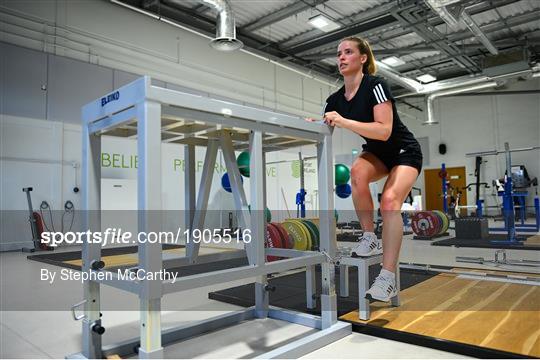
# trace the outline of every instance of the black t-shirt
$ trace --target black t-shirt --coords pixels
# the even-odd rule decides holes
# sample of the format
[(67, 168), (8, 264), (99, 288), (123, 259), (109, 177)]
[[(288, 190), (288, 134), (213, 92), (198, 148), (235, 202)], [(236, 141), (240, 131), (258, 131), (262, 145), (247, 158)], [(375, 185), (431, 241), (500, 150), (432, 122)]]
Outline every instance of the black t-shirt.
[(387, 141), (376, 140), (363, 137), (366, 141), (365, 150), (375, 153), (399, 153), (401, 149), (412, 148), (421, 149), (413, 135), (401, 121), (396, 108), (394, 99), (386, 83), (382, 78), (372, 75), (364, 74), (360, 85), (354, 97), (348, 102), (344, 96), (345, 90), (344, 86), (332, 95), (328, 97), (324, 112), (336, 111), (343, 117), (349, 119), (367, 123), (374, 122), (373, 108), (377, 105), (387, 101), (392, 101), (393, 117), (393, 122), (391, 136)]

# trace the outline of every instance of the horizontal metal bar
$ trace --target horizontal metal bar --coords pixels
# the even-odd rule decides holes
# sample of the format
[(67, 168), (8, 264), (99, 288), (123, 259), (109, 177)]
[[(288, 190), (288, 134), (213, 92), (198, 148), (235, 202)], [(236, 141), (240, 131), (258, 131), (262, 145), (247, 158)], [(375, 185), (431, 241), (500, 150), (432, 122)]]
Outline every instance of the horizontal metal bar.
[(96, 133), (114, 128), (122, 125), (136, 118), (136, 111), (135, 107), (131, 107), (122, 111), (99, 120), (94, 122), (92, 122), (88, 125), (90, 134)]
[(377, 256), (365, 257), (360, 257), (356, 258), (352, 257), (343, 257), (339, 259), (339, 261), (340, 265), (357, 266), (363, 266), (366, 262), (368, 266), (381, 263), (382, 261), (382, 255), (375, 255)]
[(293, 323), (309, 327), (316, 329), (322, 329), (322, 321), (320, 316), (313, 315), (290, 310), (282, 309), (274, 307), (269, 307), (268, 317)]
[[(448, 269), (433, 267), (429, 265), (405, 264), (399, 264), (400, 269), (407, 269), (425, 271), (430, 271), (434, 272), (451, 274), (460, 275), (470, 275), (487, 277), (512, 278), (524, 279), (525, 280), (540, 281), (540, 278), (522, 275), (494, 274), (489, 273), (485, 272), (475, 271), (470, 271), (455, 269)], [(456, 257), (456, 261), (463, 262), (471, 263), (482, 264), (481, 261), (494, 263), (492, 264), (495, 265), (495, 262), (491, 260), (485, 260), (481, 257), (475, 258), (469, 258), (470, 261), (462, 261), (457, 259), (460, 258), (466, 259), (466, 257)], [(509, 264), (504, 264), (499, 262), (498, 265), (511, 265)], [(529, 269), (526, 271), (530, 271)]]
[(272, 262), (259, 266), (246, 266), (194, 275), (184, 277), (177, 279), (174, 283), (169, 281), (163, 282), (163, 294), (172, 293), (212, 285), (219, 284), (241, 279), (282, 272), (293, 269), (323, 263), (326, 259), (324, 255), (317, 253), (291, 259), (280, 260)]
[(268, 255), (273, 256), (277, 256), (290, 258), (294, 258), (312, 254), (314, 253), (310, 251), (303, 251), (291, 249), (273, 248), (266, 248), (265, 250), (265, 254)]
[[(523, 225), (516, 225), (515, 228), (516, 232), (518, 232), (517, 236), (521, 234), (518, 233), (522, 232), (536, 232), (536, 230), (533, 226), (532, 228), (523, 227)], [(506, 233), (508, 232), (508, 228), (500, 227), (494, 228), (496, 227), (490, 227), (489, 230), (491, 232), (502, 232)]]
[[(154, 86), (151, 86), (147, 94), (147, 98), (166, 105), (170, 105), (185, 109), (198, 110), (205, 113), (219, 115), (219, 124), (229, 123), (233, 119), (247, 119), (249, 123), (254, 124), (260, 123), (299, 130), (308, 133), (320, 134), (321, 133), (330, 135), (329, 127), (321, 122), (309, 122), (298, 116), (239, 104), (181, 92)], [(205, 121), (204, 117), (196, 120)]]
[[(320, 139), (321, 134), (330, 134), (326, 125), (319, 125), (320, 132), (300, 130), (282, 125), (272, 124), (235, 117), (229, 117), (225, 118), (224, 115), (205, 112), (202, 110), (175, 107), (163, 105), (161, 113), (203, 122), (217, 124), (223, 126), (239, 128), (249, 130), (260, 130), (266, 134), (271, 133), (279, 135), (299, 138), (316, 141)], [(307, 124), (313, 124), (306, 121), (303, 121)]]
[(297, 128), (278, 124), (273, 124), (268, 122), (254, 121), (249, 119), (234, 117), (229, 117), (225, 118), (222, 114), (211, 113), (201, 110), (162, 105), (162, 112), (164, 114), (209, 123), (218, 124), (222, 126), (240, 128), (248, 130), (259, 130), (265, 133), (270, 133), (315, 141), (319, 141), (321, 135), (331, 135), (327, 126), (322, 124), (315, 124), (316, 131), (307, 131), (304, 129), (297, 129), (302, 125), (314, 125), (314, 124), (297, 118), (291, 118), (292, 123), (296, 123)]
[(275, 358), (282, 359), (284, 358), (295, 359), (312, 352), (351, 334), (352, 332), (352, 326), (350, 323), (338, 322), (337, 323), (327, 328), (305, 336), (300, 339), (281, 347), (266, 353), (257, 356), (256, 359), (271, 359)]
[[(497, 155), (502, 153), (506, 153), (506, 151), (504, 150), (491, 150), (487, 151), (470, 153), (465, 153), (466, 157), (478, 156), (482, 156)], [(526, 147), (522, 148), (510, 149), (509, 152), (516, 152), (531, 151), (540, 149), (540, 146), (533, 146), (531, 147)]]
[[(254, 308), (249, 308), (242, 311), (234, 312), (214, 317), (193, 323), (169, 329), (162, 331), (162, 346), (170, 344), (189, 338), (206, 333), (230, 326), (238, 324), (246, 320), (254, 319)], [(134, 350), (140, 345), (140, 338), (135, 338), (106, 346), (102, 348), (103, 357), (114, 355), (125, 357), (134, 354)]]
[(533, 286), (540, 286), (540, 282), (538, 281), (527, 280), (508, 278), (502, 278), (490, 276), (468, 275), (459, 275), (458, 277), (462, 279), (477, 280), (486, 281), (490, 281), (508, 283), (512, 283), (528, 285)]

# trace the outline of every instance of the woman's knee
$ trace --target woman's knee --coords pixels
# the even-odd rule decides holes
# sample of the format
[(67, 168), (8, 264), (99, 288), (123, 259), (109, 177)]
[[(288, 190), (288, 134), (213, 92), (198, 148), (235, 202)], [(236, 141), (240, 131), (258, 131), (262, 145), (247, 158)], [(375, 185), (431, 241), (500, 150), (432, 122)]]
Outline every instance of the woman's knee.
[(382, 194), (380, 202), (380, 207), (381, 211), (387, 211), (400, 210), (401, 208), (401, 202), (399, 198), (398, 194), (390, 190), (387, 190)]
[(369, 187), (369, 181), (367, 177), (355, 177), (351, 175), (351, 183), (352, 189), (355, 194), (363, 196), (367, 195), (371, 196), (370, 190)]
[(351, 169), (351, 185), (360, 187), (363, 186), (369, 186), (370, 179), (370, 175), (369, 172), (364, 169), (358, 164), (354, 164)]

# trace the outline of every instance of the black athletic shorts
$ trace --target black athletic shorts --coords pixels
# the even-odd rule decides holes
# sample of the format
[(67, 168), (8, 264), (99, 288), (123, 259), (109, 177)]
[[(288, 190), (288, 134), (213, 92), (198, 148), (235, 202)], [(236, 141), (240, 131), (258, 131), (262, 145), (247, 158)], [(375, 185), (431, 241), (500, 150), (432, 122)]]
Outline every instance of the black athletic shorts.
[(420, 174), (422, 168), (422, 164), (423, 158), (421, 150), (419, 146), (409, 146), (396, 152), (396, 151), (389, 152), (372, 149), (368, 146), (364, 144), (363, 147), (363, 151), (371, 153), (377, 157), (387, 168), (390, 172), (392, 168), (399, 165), (404, 165), (411, 166), (417, 169), (419, 174)]

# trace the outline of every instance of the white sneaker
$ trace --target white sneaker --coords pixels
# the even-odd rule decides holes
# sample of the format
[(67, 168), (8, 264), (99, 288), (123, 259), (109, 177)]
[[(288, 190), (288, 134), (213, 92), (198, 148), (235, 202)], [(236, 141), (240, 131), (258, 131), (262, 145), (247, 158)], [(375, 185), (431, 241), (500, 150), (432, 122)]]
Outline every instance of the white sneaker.
[(381, 254), (383, 251), (382, 240), (378, 239), (374, 233), (370, 232), (365, 232), (362, 236), (358, 245), (352, 249), (351, 254), (352, 257), (366, 257)]
[(395, 276), (390, 272), (384, 269), (383, 269), (379, 275), (375, 280), (373, 284), (370, 289), (366, 293), (365, 298), (370, 300), (374, 300), (373, 299), (385, 302), (389, 302), (392, 298), (398, 294), (398, 290), (396, 286)]

